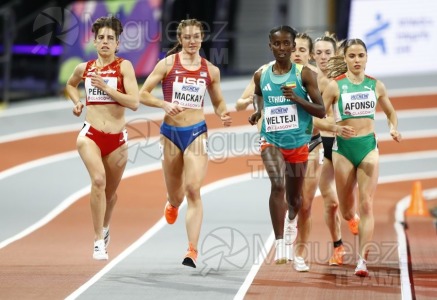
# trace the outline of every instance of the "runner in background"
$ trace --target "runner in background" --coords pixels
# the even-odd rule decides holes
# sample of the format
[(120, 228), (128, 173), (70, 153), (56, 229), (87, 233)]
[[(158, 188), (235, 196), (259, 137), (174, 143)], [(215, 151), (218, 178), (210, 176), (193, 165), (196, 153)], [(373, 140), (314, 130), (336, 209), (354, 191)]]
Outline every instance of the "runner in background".
[[(343, 245), (341, 229), (341, 221), (339, 209), (339, 202), (335, 185), (334, 170), (332, 159), (332, 147), (336, 133), (331, 131), (321, 130), (324, 150), (324, 159), (321, 178), (320, 176), (319, 186), (324, 203), (324, 218), (330, 232), (333, 243), (333, 253), (331, 257), (328, 261), (329, 265), (339, 265), (343, 264), (343, 258), (346, 253)], [(329, 71), (328, 64), (331, 59), (336, 56), (339, 50), (337, 47), (339, 44), (334, 34), (327, 32), (323, 35), (315, 40), (315, 52), (314, 56), (318, 70), (318, 81), (319, 89), (322, 95), (332, 78), (328, 76)], [(359, 218), (356, 214), (348, 223), (350, 231), (355, 235), (358, 234), (358, 226)], [(325, 121), (335, 124), (331, 107), (327, 107), (327, 117)], [(321, 121), (315, 119), (315, 125), (318, 127)]]

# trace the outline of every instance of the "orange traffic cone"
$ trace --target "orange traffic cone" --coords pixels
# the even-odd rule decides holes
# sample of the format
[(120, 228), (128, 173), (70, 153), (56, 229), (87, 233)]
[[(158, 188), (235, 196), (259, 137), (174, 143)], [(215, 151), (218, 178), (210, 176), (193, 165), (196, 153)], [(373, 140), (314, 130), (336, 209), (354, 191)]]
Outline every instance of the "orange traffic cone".
[(430, 216), (430, 213), (427, 206), (426, 201), (423, 197), (422, 192), (422, 186), (420, 181), (415, 181), (413, 184), (413, 189), (412, 189), (410, 205), (408, 209), (406, 211), (406, 215), (409, 216)]

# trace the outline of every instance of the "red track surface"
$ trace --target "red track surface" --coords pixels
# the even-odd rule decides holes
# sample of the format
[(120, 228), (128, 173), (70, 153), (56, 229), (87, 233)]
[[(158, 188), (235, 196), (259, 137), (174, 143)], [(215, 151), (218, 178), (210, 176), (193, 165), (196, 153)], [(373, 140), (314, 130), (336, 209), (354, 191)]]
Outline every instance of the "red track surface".
[[(411, 181), (379, 185), (374, 204), (374, 211), (376, 223), (374, 240), (379, 248), (379, 254), (371, 256), (376, 262), (368, 264), (371, 274), (369, 278), (361, 279), (354, 276), (355, 258), (352, 253), (346, 260), (346, 266), (334, 268), (327, 266), (326, 261), (330, 254), (329, 234), (323, 219), (321, 197), (315, 198), (313, 208), (313, 230), (310, 238), (312, 247), (319, 247), (308, 256), (312, 270), (307, 274), (296, 273), (290, 265), (277, 266), (272, 263), (272, 252), (261, 268), (247, 294), (248, 299), (285, 298), (298, 297), (302, 299), (332, 299), (347, 298), (360, 299), (369, 298), (400, 299), (400, 288), (397, 252), (393, 250), (397, 241), (393, 226), (395, 203), (410, 193), (413, 179)], [(66, 297), (89, 279), (106, 264), (90, 260), (90, 242), (93, 238), (88, 196), (75, 203), (42, 228), (0, 250), (0, 299), (56, 299)], [(161, 170), (132, 177), (123, 180), (118, 192), (120, 200), (114, 213), (111, 234), (116, 243), (110, 245), (110, 257), (115, 257), (136, 240), (162, 217), (163, 202), (165, 198), (165, 188)], [(0, 156), (9, 158), (0, 161), (0, 172), (29, 161), (63, 152), (75, 150), (76, 132), (30, 138), (1, 144)], [(205, 184), (227, 177), (249, 172), (247, 159), (259, 159), (259, 157), (240, 157), (230, 159), (221, 164), (210, 162)], [(379, 142), (381, 154), (431, 150), (437, 149), (437, 138), (422, 138), (406, 140), (399, 144), (391, 142)], [(392, 99), (396, 110), (435, 107), (434, 97), (420, 96), (421, 97)], [(158, 125), (149, 126), (145, 123), (138, 123), (131, 129), (130, 136), (135, 138), (138, 132), (143, 132), (145, 136), (156, 136), (158, 132)], [(233, 113), (234, 125), (246, 125), (249, 112)], [(215, 116), (208, 116), (207, 120), (209, 129), (221, 127)], [(343, 227), (343, 240), (350, 245), (354, 245), (354, 238)], [(436, 180), (422, 180), (423, 189), (436, 188)], [(420, 291), (421, 284), (426, 287), (430, 282), (425, 279), (418, 283), (416, 291)], [(424, 292), (422, 297), (426, 298), (428, 293)]]

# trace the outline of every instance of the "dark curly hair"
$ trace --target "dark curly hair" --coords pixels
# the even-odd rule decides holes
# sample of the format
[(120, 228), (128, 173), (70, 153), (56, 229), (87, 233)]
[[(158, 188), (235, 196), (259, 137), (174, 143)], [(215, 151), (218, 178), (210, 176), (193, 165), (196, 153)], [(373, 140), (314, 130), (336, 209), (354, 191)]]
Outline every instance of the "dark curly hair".
[(112, 16), (108, 17), (101, 17), (96, 20), (93, 24), (92, 27), (92, 31), (95, 35), (95, 40), (97, 37), (98, 33), (101, 28), (107, 27), (113, 29), (115, 33), (117, 41), (118, 39), (119, 41), (119, 37), (123, 31), (123, 27), (119, 19), (116, 18)]

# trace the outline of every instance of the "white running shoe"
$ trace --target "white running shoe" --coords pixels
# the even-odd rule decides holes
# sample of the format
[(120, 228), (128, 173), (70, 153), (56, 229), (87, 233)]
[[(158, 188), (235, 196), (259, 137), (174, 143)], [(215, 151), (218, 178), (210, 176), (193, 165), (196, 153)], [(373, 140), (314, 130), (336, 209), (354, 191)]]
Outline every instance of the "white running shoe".
[(285, 264), (287, 261), (287, 259), (285, 251), (285, 244), (283, 239), (276, 240), (275, 248), (276, 246), (275, 259), (275, 263), (278, 264)]
[(294, 220), (290, 220), (288, 217), (288, 210), (285, 217), (284, 226), (284, 234), (285, 244), (288, 245), (293, 245), (297, 237), (298, 232), (297, 225), (297, 221), (298, 217), (297, 214)]
[(294, 259), (293, 264), (295, 270), (299, 272), (308, 272), (309, 270), (309, 266), (306, 265), (305, 260), (301, 257), (296, 256)]
[(294, 259), (294, 244), (288, 245), (287, 244), (285, 245), (286, 251), (286, 256), (288, 260), (289, 261), (293, 261)]
[(363, 277), (367, 277), (369, 274), (368, 270), (367, 269), (367, 264), (366, 260), (365, 260), (359, 256), (359, 259), (357, 263), (357, 267), (355, 269), (355, 273), (353, 273), (357, 276)]
[(107, 227), (103, 227), (103, 234), (105, 245), (105, 247), (109, 247), (108, 246), (110, 242), (110, 235), (109, 226)]
[(105, 243), (103, 239), (102, 239), (94, 242), (94, 246), (93, 259), (98, 260), (108, 260), (108, 255), (106, 250)]
[(294, 269), (299, 272), (308, 272), (310, 269), (311, 268), (307, 266), (303, 257), (297, 256), (294, 258), (293, 265)]

